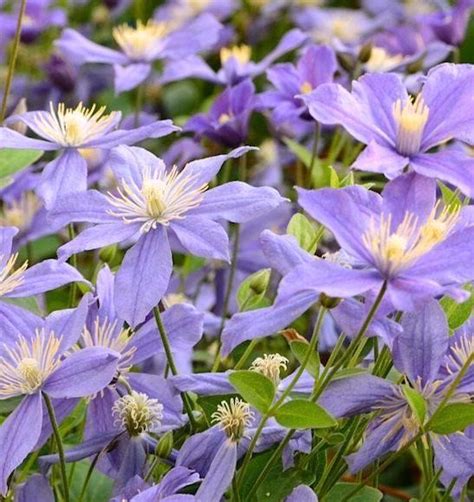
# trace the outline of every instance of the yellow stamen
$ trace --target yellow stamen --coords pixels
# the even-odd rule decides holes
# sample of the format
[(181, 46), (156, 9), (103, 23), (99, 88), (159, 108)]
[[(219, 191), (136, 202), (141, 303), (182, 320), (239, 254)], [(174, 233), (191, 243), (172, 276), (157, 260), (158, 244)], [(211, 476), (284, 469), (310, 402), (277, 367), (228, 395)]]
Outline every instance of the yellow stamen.
[(231, 440), (235, 441), (239, 440), (244, 436), (245, 428), (249, 426), (253, 418), (253, 414), (250, 410), (249, 405), (245, 402), (237, 398), (231, 398), (229, 403), (223, 400), (217, 407), (217, 411), (212, 414), (212, 421), (219, 424), (220, 426)]
[(144, 432), (157, 432), (161, 425), (161, 421), (163, 417), (163, 405), (157, 400), (151, 398), (145, 394), (132, 391), (133, 392), (120, 398), (113, 404), (112, 412), (116, 419), (115, 424), (120, 425), (127, 429), (131, 436), (137, 436)]
[[(9, 257), (2, 270), (1, 268), (0, 273), (0, 297), (1, 297), (9, 293), (18, 287), (22, 284), (24, 280), (23, 275), (28, 266), (28, 262), (26, 260), (17, 270), (13, 270), (16, 261), (18, 257), (18, 254), (14, 254)], [(0, 263), (2, 257), (0, 255)]]
[(400, 64), (404, 59), (401, 54), (391, 55), (386, 51), (383, 48), (374, 46), (371, 50), (370, 57), (366, 64), (367, 71), (372, 73), (379, 72), (389, 71)]
[(303, 94), (308, 94), (312, 92), (313, 88), (312, 86), (309, 82), (305, 81), (300, 87), (300, 92)]
[(230, 48), (222, 48), (220, 52), (220, 57), (222, 65), (226, 63), (230, 58), (234, 58), (238, 62), (243, 65), (249, 62), (251, 57), (251, 48), (246, 45), (242, 45), (238, 46), (234, 46)]
[(151, 59), (157, 42), (165, 36), (169, 32), (169, 28), (165, 23), (149, 20), (146, 24), (138, 20), (135, 28), (126, 24), (115, 27), (112, 32), (114, 39), (126, 55), (132, 59), (137, 60), (144, 60)]
[(411, 155), (419, 152), (423, 136), (424, 129), (429, 116), (429, 109), (425, 104), (422, 96), (420, 93), (415, 100), (410, 99), (403, 105), (399, 98), (393, 105), (393, 115), (398, 127), (397, 136), (397, 150), (404, 155)]
[(41, 205), (39, 200), (33, 192), (26, 192), (17, 200), (16, 200), (9, 205), (4, 207), (0, 214), (0, 226), (14, 226), (21, 230), (25, 230), (30, 226), (33, 219)]

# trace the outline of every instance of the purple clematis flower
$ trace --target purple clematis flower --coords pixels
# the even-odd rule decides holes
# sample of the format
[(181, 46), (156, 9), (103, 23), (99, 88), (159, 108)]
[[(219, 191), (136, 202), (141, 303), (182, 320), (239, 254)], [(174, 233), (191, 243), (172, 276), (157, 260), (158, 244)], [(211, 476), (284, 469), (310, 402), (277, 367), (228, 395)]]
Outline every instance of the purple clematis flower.
[(252, 112), (255, 107), (255, 88), (253, 84), (250, 80), (246, 80), (233, 87), (226, 88), (215, 100), (208, 113), (201, 113), (191, 117), (184, 127), (184, 131), (190, 131), (195, 133), (199, 137), (205, 136), (219, 144), (229, 147), (236, 147), (243, 144), (246, 140), (248, 133), (248, 126), (250, 117)]
[(66, 29), (56, 43), (56, 47), (68, 58), (75, 61), (79, 64), (90, 63), (101, 63), (113, 65), (115, 73), (115, 91), (119, 93), (133, 89), (145, 81), (152, 71), (153, 61), (173, 59), (179, 60), (210, 48), (217, 42), (222, 26), (211, 14), (204, 14), (175, 29), (171, 23), (150, 20), (145, 24), (139, 21), (135, 27), (124, 24), (113, 29), (113, 36), (121, 51), (107, 48), (90, 41), (73, 29)]
[(299, 30), (295, 29), (288, 32), (274, 49), (258, 63), (251, 62), (251, 48), (246, 45), (236, 46), (221, 49), (220, 55), (221, 63), (221, 68), (216, 74), (201, 57), (192, 56), (179, 61), (173, 60), (166, 65), (161, 79), (162, 83), (166, 83), (192, 77), (213, 82), (218, 84), (232, 86), (244, 80), (253, 78), (263, 73), (272, 63), (285, 54), (299, 47), (307, 40), (307, 36)]
[(74, 109), (66, 108), (64, 104), (59, 104), (56, 110), (51, 102), (49, 111), (35, 111), (9, 117), (7, 123), (21, 122), (28, 126), (33, 132), (43, 139), (33, 139), (5, 127), (0, 128), (0, 140), (3, 148), (25, 149), (23, 148), (51, 151), (59, 150), (60, 154), (56, 159), (48, 163), (43, 170), (41, 183), (37, 190), (49, 210), (54, 204), (58, 197), (85, 190), (87, 186), (87, 163), (80, 150), (99, 149), (109, 150), (118, 145), (133, 144), (148, 138), (159, 138), (179, 129), (169, 120), (159, 121), (131, 130), (116, 129), (121, 117), (121, 112), (105, 113), (105, 107), (96, 109), (95, 105), (88, 109), (81, 103)]
[(321, 84), (332, 82), (337, 68), (337, 60), (333, 49), (327, 46), (320, 46), (312, 45), (307, 47), (302, 55), (295, 65), (288, 63), (277, 64), (267, 70), (267, 78), (273, 85), (275, 89), (264, 92), (257, 97), (259, 106), (273, 109), (272, 119), (277, 127), (289, 127), (294, 120), (302, 119), (311, 120), (307, 106), (297, 95), (310, 93)]
[(90, 348), (71, 352), (67, 352), (77, 340), (85, 319), (85, 302), (81, 302), (77, 310), (53, 313), (45, 320), (32, 315), (26, 316), (18, 327), (4, 328), (5, 342), (0, 349), (0, 399), (6, 399), (17, 396), (24, 396), (22, 401), (3, 423), (0, 428), (0, 447), (3, 454), (0, 459), (0, 493), (5, 495), (7, 491), (7, 481), (9, 476), (28, 454), (44, 442), (45, 412), (42, 402), (43, 393), (56, 400), (66, 400), (91, 395), (103, 389), (113, 377), (117, 367), (118, 355), (115, 351), (99, 348)]
[(234, 150), (228, 154), (190, 162), (181, 172), (174, 168), (167, 171), (164, 162), (145, 150), (137, 148), (119, 147), (111, 153), (110, 164), (122, 183), (117, 192), (105, 195), (93, 190), (61, 199), (51, 213), (52, 220), (64, 224), (74, 221), (84, 221), (96, 224), (59, 249), (59, 256), (63, 261), (75, 253), (133, 239), (138, 240), (127, 252), (115, 280), (115, 306), (125, 320), (133, 327), (142, 322), (153, 307), (157, 305), (167, 290), (172, 268), (171, 248), (168, 239), (170, 235), (175, 236), (184, 249), (195, 255), (214, 259), (229, 260), (228, 238), (224, 228), (215, 220), (225, 220), (235, 222), (245, 222), (276, 207), (284, 201), (275, 189), (264, 187), (253, 187), (241, 182), (233, 182), (208, 190), (206, 185), (217, 173), (226, 160), (238, 157), (249, 151), (249, 146)]
[(299, 190), (299, 203), (307, 213), (329, 229), (343, 249), (323, 259), (313, 257), (294, 246), (289, 246), (287, 236), (269, 247), (274, 265), (283, 276), (273, 307), (233, 315), (223, 332), (223, 353), (227, 354), (242, 341), (256, 337), (269, 335), (287, 326), (317, 301), (321, 292), (333, 297), (346, 298), (361, 294), (378, 292), (385, 280), (387, 285), (385, 313), (391, 310), (413, 310), (434, 296), (449, 294), (459, 301), (465, 300), (466, 292), (459, 287), (474, 278), (474, 250), (470, 242), (474, 235), (474, 226), (470, 225), (468, 208), (458, 213), (445, 209), (441, 211), (435, 202), (433, 180), (411, 173), (400, 177), (386, 185), (382, 196), (358, 186), (341, 189), (322, 189), (317, 191)]
[(0, 325), (3, 330), (2, 334), (4, 341), (9, 330), (16, 329), (20, 332), (25, 323), (30, 319), (32, 314), (13, 303), (14, 299), (33, 296), (59, 287), (72, 282), (87, 282), (79, 272), (68, 264), (53, 260), (45, 260), (29, 268), (27, 261), (15, 269), (18, 254), (12, 253), (13, 239), (19, 231), (13, 227), (0, 228)]
[(474, 3), (470, 0), (460, 0), (452, 7), (442, 9), (431, 15), (427, 16), (427, 23), (431, 28), (436, 36), (442, 41), (451, 45), (459, 45), (464, 40), (471, 14), (474, 8)]
[(450, 150), (442, 150), (432, 153), (431, 149), (452, 139), (458, 139), (474, 145), (474, 112), (472, 88), (474, 84), (474, 68), (470, 65), (442, 64), (432, 69), (428, 74), (422, 89), (414, 101), (408, 94), (400, 78), (392, 74), (368, 74), (354, 82), (352, 94), (336, 83), (321, 86), (312, 93), (302, 96), (314, 118), (324, 124), (340, 124), (352, 135), (367, 146), (352, 166), (357, 169), (375, 172), (382, 172), (391, 179), (400, 174), (406, 166), (422, 175), (440, 179), (454, 185), (469, 197), (474, 195), (474, 160)]
[[(338, 417), (346, 417), (376, 411), (377, 415), (369, 424), (365, 438), (359, 450), (347, 457), (351, 472), (357, 472), (388, 452), (400, 449), (420, 431), (420, 424), (409, 405), (403, 389), (408, 385), (423, 397), (427, 406), (426, 421), (434, 413), (455, 378), (472, 353), (473, 333), (463, 339), (450, 340), (446, 317), (437, 302), (431, 300), (419, 313), (405, 314), (402, 320), (403, 333), (396, 338), (393, 350), (394, 366), (407, 378), (407, 384), (396, 385), (379, 377), (367, 375), (343, 378), (331, 383), (318, 402)], [(474, 473), (474, 440), (461, 432), (444, 436), (430, 432), (435, 455), (435, 463), (442, 468), (446, 485), (455, 477), (464, 485)], [(464, 402), (473, 397), (472, 374), (465, 377), (448, 402)]]

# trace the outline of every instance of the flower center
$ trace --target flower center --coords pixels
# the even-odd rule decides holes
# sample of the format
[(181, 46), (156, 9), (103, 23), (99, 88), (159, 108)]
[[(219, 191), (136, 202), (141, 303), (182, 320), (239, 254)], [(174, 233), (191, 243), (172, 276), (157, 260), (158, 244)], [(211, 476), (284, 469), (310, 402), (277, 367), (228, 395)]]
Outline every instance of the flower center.
[(397, 150), (404, 155), (411, 155), (419, 152), (422, 140), (424, 129), (428, 119), (429, 113), (429, 109), (425, 104), (422, 96), (420, 93), (415, 100), (409, 99), (404, 106), (399, 98), (393, 105), (392, 112), (398, 127), (397, 136)]
[[(28, 266), (28, 262), (26, 260), (17, 270), (13, 270), (18, 254), (12, 254), (8, 260), (5, 264), (2, 270), (0, 270), (0, 297), (4, 296), (12, 291), (22, 284), (24, 280), (23, 275)], [(2, 260), (2, 256), (0, 256), (0, 263)]]
[(142, 223), (141, 231), (146, 232), (155, 228), (158, 224), (167, 225), (173, 220), (183, 218), (185, 213), (199, 205), (203, 198), (203, 193), (208, 188), (207, 184), (196, 186), (194, 182), (194, 177), (186, 175), (185, 171), (179, 172), (175, 165), (170, 171), (153, 172), (144, 169), (142, 186), (138, 187), (135, 182), (122, 180), (122, 186), (118, 188), (118, 195), (108, 192), (108, 200), (116, 209), (110, 210), (109, 214), (123, 219), (124, 223)]
[(230, 121), (232, 119), (232, 115), (228, 113), (223, 113), (219, 116), (218, 121), (219, 125), (223, 125)]
[(312, 92), (313, 88), (311, 84), (307, 81), (305, 81), (300, 87), (300, 92), (303, 94), (308, 94)]
[(232, 58), (242, 65), (246, 64), (250, 61), (251, 55), (251, 48), (246, 45), (241, 45), (239, 46), (234, 46), (230, 48), (222, 48), (220, 52), (220, 56), (221, 64), (223, 65)]
[(224, 431), (229, 438), (233, 441), (238, 441), (244, 436), (245, 428), (249, 426), (253, 418), (253, 414), (250, 410), (249, 404), (237, 398), (230, 398), (230, 404), (226, 401), (222, 401), (217, 407), (217, 411), (212, 414), (212, 422), (217, 423)]
[(454, 344), (451, 347), (446, 359), (446, 370), (451, 374), (458, 374), (474, 353), (474, 337), (471, 335), (466, 333)]
[(157, 432), (161, 425), (161, 421), (163, 417), (163, 406), (158, 400), (150, 398), (145, 394), (132, 391), (133, 392), (120, 398), (113, 404), (112, 412), (115, 418), (115, 425), (123, 426), (131, 436), (137, 436), (144, 432)]
[(37, 391), (46, 379), (57, 367), (59, 363), (58, 353), (61, 343), (61, 339), (56, 337), (51, 333), (46, 334), (44, 330), (36, 332), (35, 337), (30, 341), (21, 336), (14, 347), (4, 346), (4, 356), (0, 358), (0, 397), (6, 398), (21, 394), (31, 394)]
[(280, 381), (280, 370), (286, 370), (287, 368), (288, 359), (284, 357), (277, 353), (273, 354), (264, 354), (263, 358), (259, 357), (254, 360), (250, 368), (252, 370), (262, 374), (274, 382), (276, 386)]
[(66, 108), (63, 102), (59, 104), (56, 111), (50, 101), (50, 112), (41, 115), (36, 118), (36, 125), (40, 129), (43, 136), (65, 147), (78, 146), (83, 145), (104, 134), (115, 122), (116, 112), (109, 114), (104, 114), (106, 107), (104, 106), (97, 109), (95, 104), (89, 109), (83, 106), (82, 102), (78, 104), (76, 108)]
[(406, 213), (404, 218), (395, 231), (392, 231), (392, 219), (391, 215), (386, 216), (382, 214), (378, 224), (372, 219), (367, 230), (363, 236), (363, 242), (374, 258), (379, 269), (389, 276), (399, 272), (403, 268), (411, 264), (419, 258), (427, 253), (446, 238), (458, 221), (459, 209), (452, 210), (447, 206), (436, 216), (438, 204), (432, 211), (424, 225), (419, 227), (417, 218), (411, 213)]
[(19, 199), (4, 207), (0, 216), (0, 226), (13, 226), (18, 228), (21, 230), (27, 229), (30, 225), (40, 206), (40, 202), (33, 192), (25, 192)]
[(131, 332), (130, 328), (117, 330), (117, 321), (111, 323), (106, 319), (102, 323), (98, 317), (94, 321), (92, 332), (85, 327), (82, 334), (82, 345), (85, 347), (101, 347), (111, 349), (121, 354), (118, 369), (120, 373), (127, 372), (130, 368), (132, 359), (137, 347), (127, 347), (130, 341), (131, 336)]
[(367, 71), (373, 73), (378, 72), (389, 71), (393, 68), (400, 64), (403, 60), (403, 56), (400, 54), (395, 55), (391, 55), (384, 50), (383, 48), (374, 46), (371, 50), (369, 59), (366, 64)]
[(167, 34), (169, 30), (165, 23), (157, 22), (153, 20), (149, 20), (146, 24), (138, 20), (136, 27), (134, 27), (124, 24), (113, 29), (113, 36), (116, 42), (127, 56), (132, 59), (137, 60), (147, 59), (154, 50), (157, 41), (161, 39)]

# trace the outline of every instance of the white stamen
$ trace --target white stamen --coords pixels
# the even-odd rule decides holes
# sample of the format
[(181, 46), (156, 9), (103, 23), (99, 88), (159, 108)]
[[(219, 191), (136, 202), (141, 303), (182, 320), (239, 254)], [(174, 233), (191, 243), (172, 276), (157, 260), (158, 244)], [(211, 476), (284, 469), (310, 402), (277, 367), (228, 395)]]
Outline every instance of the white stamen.
[(403, 105), (399, 98), (393, 105), (393, 115), (398, 127), (397, 136), (397, 150), (404, 155), (411, 155), (419, 152), (423, 136), (424, 129), (428, 119), (429, 113), (429, 109), (424, 103), (423, 97), (420, 93), (413, 102), (411, 98)]
[(64, 103), (59, 103), (56, 111), (51, 101), (50, 103), (50, 112), (36, 117), (36, 125), (41, 131), (42, 136), (65, 147), (70, 146), (81, 146), (103, 135), (114, 123), (117, 112), (113, 112), (109, 114), (104, 114), (106, 107), (104, 106), (97, 109), (95, 104), (89, 109), (83, 106), (82, 102), (74, 109), (65, 107)]
[[(10, 256), (4, 266), (0, 271), (0, 297), (1, 297), (9, 293), (21, 285), (24, 281), (23, 275), (28, 266), (28, 262), (26, 261), (16, 270), (12, 270), (18, 257), (18, 253)], [(3, 257), (0, 255), (0, 263)]]
[(130, 347), (127, 349), (131, 336), (131, 329), (121, 329), (117, 334), (117, 321), (110, 323), (107, 319), (102, 322), (97, 317), (94, 322), (92, 333), (85, 327), (82, 334), (82, 345), (85, 347), (99, 347), (108, 348), (122, 354), (118, 365), (118, 369), (120, 373), (126, 372), (130, 369), (132, 357), (136, 351), (136, 347)]
[(116, 418), (115, 425), (123, 426), (128, 431), (131, 436), (137, 436), (144, 432), (156, 432), (159, 430), (163, 416), (163, 405), (157, 400), (151, 398), (145, 394), (132, 391), (133, 392), (120, 398), (113, 404), (112, 413)]
[(217, 407), (217, 411), (212, 414), (212, 421), (220, 426), (231, 440), (235, 441), (239, 440), (244, 436), (245, 428), (249, 426), (254, 416), (250, 409), (249, 405), (245, 402), (237, 398), (230, 398), (230, 404), (226, 401), (222, 401)]
[(287, 367), (288, 359), (284, 357), (277, 353), (272, 354), (264, 354), (263, 358), (259, 357), (255, 359), (250, 367), (250, 370), (255, 371), (262, 374), (273, 381), (277, 386), (280, 380), (280, 370), (286, 371)]
[(185, 171), (179, 172), (175, 165), (169, 172), (153, 172), (144, 169), (142, 186), (140, 187), (133, 181), (128, 182), (123, 179), (121, 187), (117, 189), (118, 195), (108, 192), (109, 202), (117, 209), (108, 213), (122, 219), (126, 223), (142, 223), (141, 229), (144, 233), (156, 228), (158, 224), (167, 225), (173, 220), (183, 218), (185, 213), (199, 205), (203, 198), (203, 193), (209, 185), (203, 184), (198, 186), (194, 185), (194, 177), (186, 175)]
[(114, 28), (112, 33), (115, 40), (126, 55), (132, 59), (137, 60), (144, 60), (151, 59), (156, 49), (157, 43), (169, 32), (169, 28), (165, 23), (157, 22), (153, 20), (149, 20), (146, 24), (138, 20), (135, 28), (126, 24)]
[(20, 336), (14, 348), (4, 345), (4, 356), (0, 358), (0, 396), (6, 398), (21, 394), (31, 394), (37, 391), (46, 379), (57, 367), (59, 363), (58, 351), (61, 343), (61, 339), (55, 337), (53, 333), (47, 333), (43, 330), (38, 330), (32, 341)]
[(451, 374), (456, 374), (460, 372), (463, 367), (474, 354), (474, 336), (465, 334), (450, 348), (447, 358), (446, 370)]

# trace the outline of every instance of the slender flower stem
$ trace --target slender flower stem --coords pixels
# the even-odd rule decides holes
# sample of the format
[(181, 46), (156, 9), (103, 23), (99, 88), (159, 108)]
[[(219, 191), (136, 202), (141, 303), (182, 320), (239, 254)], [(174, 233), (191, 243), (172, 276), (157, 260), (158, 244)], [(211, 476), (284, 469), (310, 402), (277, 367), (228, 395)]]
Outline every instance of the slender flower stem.
[[(178, 371), (174, 360), (168, 336), (160, 314), (159, 308), (155, 307), (153, 310), (155, 320), (160, 336), (164, 349), (168, 365), (173, 376), (178, 375)], [(184, 407), (188, 416), (190, 424), (192, 429), (195, 430), (197, 425), (193, 414), (192, 407), (189, 397), (184, 391), (181, 395), (183, 402)]]
[(238, 370), (242, 368), (249, 357), (253, 351), (258, 342), (258, 339), (253, 339), (249, 344), (243, 354), (235, 365), (233, 369)]
[(100, 456), (100, 452), (94, 456), (94, 457), (88, 469), (79, 497), (77, 502), (82, 502), (83, 499), (85, 495), (88, 485), (93, 473), (95, 467), (98, 461)]
[(231, 262), (231, 266), (229, 274), (227, 286), (225, 294), (221, 321), (217, 337), (218, 343), (218, 347), (211, 371), (215, 373), (218, 369), (221, 361), (220, 353), (222, 344), (221, 337), (224, 329), (232, 291), (234, 279), (237, 267), (237, 261), (240, 239), (240, 228), (238, 224), (235, 225), (234, 239)]
[[(69, 307), (71, 308), (75, 306), (75, 302), (77, 293), (77, 283), (73, 282), (70, 287)], [(72, 223), (68, 225), (68, 233), (69, 241), (72, 241), (75, 237), (75, 233), (74, 224)], [(74, 253), (71, 258), (71, 264), (77, 271), (78, 269), (77, 257)]]
[[(295, 375), (280, 397), (262, 417), (255, 433), (250, 443), (243, 461), (237, 480), (237, 485), (240, 485), (251, 458), (254, 449), (266, 423), (269, 417), (273, 415), (284, 402), (291, 392), (301, 377), (306, 368), (317, 345), (317, 343), (321, 329), (324, 316), (326, 312), (326, 308), (320, 308), (311, 339), (306, 352), (305, 357), (298, 369)], [(291, 434), (288, 438), (288, 442), (294, 432), (293, 428)]]
[(21, 35), (22, 26), (23, 18), (25, 13), (26, 5), (26, 0), (21, 0), (20, 8), (17, 20), (17, 24), (16, 29), (11, 57), (9, 64), (2, 101), (0, 113), (0, 125), (6, 117), (7, 104), (13, 78), (15, 70)]
[(315, 122), (315, 129), (314, 133), (312, 150), (310, 164), (309, 169), (310, 181), (309, 186), (311, 185), (311, 181), (314, 167), (318, 154), (319, 145), (320, 141), (320, 132), (321, 128), (319, 122)]
[(63, 492), (65, 502), (70, 502), (69, 493), (68, 480), (66, 472), (66, 465), (65, 460), (64, 449), (60, 433), (53, 406), (51, 401), (48, 395), (43, 392), (42, 395), (46, 405), (55, 440), (59, 456), (61, 477), (62, 478)]

